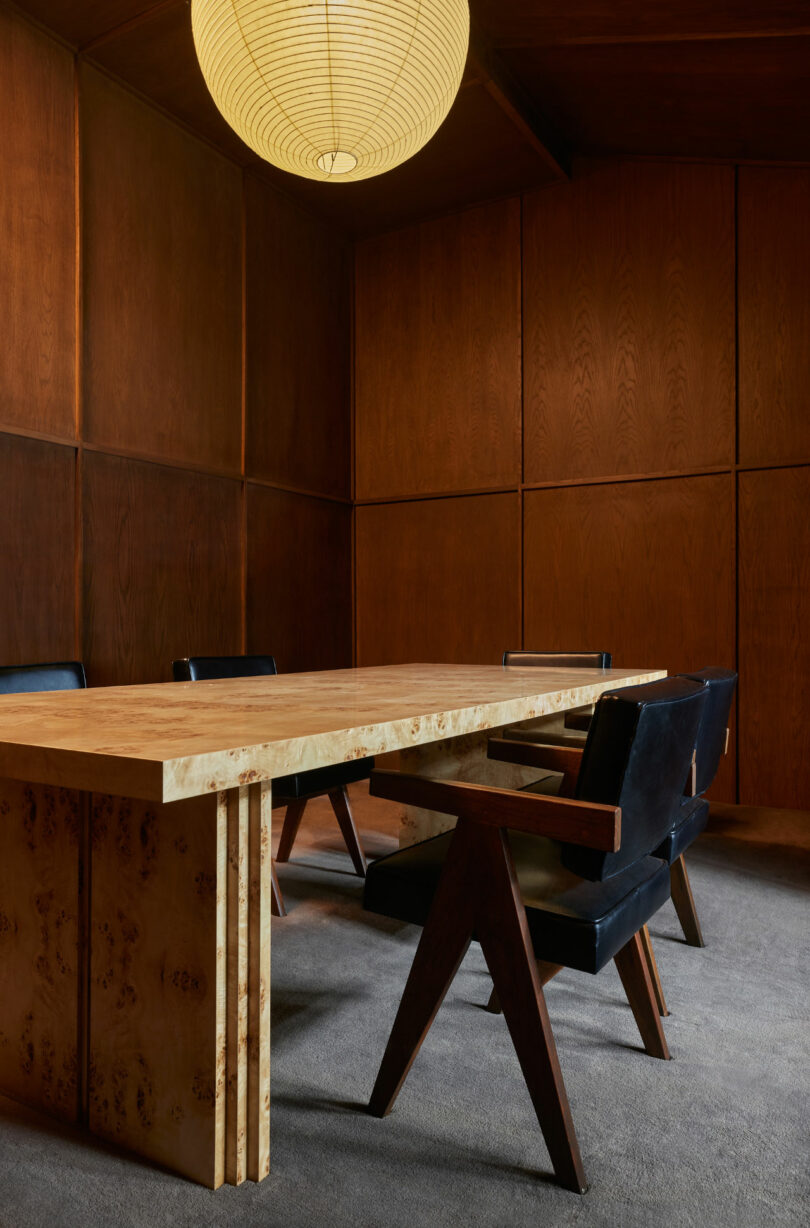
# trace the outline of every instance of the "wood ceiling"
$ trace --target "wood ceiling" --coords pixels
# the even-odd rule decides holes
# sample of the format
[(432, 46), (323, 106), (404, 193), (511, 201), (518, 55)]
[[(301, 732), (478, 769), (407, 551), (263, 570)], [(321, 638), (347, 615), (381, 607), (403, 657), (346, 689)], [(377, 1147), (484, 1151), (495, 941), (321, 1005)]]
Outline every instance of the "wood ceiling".
[(81, 59), (96, 63), (172, 114), (230, 156), (353, 234), (362, 234), (561, 179), (572, 154), (619, 154), (754, 160), (810, 161), (810, 0), (563, 0), (471, 0), (475, 41), (462, 88), (446, 122), (426, 148), (406, 164), (378, 178), (355, 184), (324, 185), (293, 177), (260, 161), (226, 125), (208, 94), (194, 55), (188, 0), (20, 0), (16, 5), (78, 49)]

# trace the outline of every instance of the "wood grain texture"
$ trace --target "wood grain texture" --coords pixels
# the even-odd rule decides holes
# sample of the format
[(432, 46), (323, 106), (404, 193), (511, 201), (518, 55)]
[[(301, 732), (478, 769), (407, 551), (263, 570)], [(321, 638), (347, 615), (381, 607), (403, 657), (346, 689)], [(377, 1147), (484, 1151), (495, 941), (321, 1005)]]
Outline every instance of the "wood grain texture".
[(579, 163), (573, 183), (526, 197), (524, 204), (525, 481), (532, 482), (632, 473), (641, 474), (732, 463), (734, 442), (734, 299), (733, 170), (727, 167), (654, 163)]
[(520, 201), (510, 199), (364, 243), (357, 249), (355, 394), (356, 404), (356, 490), (359, 499), (447, 491), (462, 491), (516, 483), (520, 476)]
[(248, 475), (323, 493), (347, 497), (350, 493), (350, 252), (340, 237), (308, 216), (250, 174), (245, 179), (247, 256), (246, 465)]
[(81, 100), (84, 341), (83, 347), (85, 439), (95, 444), (237, 473), (241, 470), (241, 177), (237, 168), (92, 69), (81, 66)]
[[(525, 493), (525, 646), (561, 651), (572, 644), (605, 645), (612, 649), (614, 666), (626, 668), (641, 664), (675, 673), (714, 665), (733, 668), (735, 656), (733, 479), (729, 474), (657, 481), (583, 486)], [(735, 753), (733, 725), (730, 752), (722, 761), (711, 797), (733, 800)]]
[(88, 452), (84, 462), (84, 639), (87, 668), (94, 685), (169, 680), (172, 659), (190, 655), (228, 654), (240, 651), (240, 493), (239, 482)]
[(810, 543), (810, 467), (739, 474), (740, 570), (739, 653), (740, 771), (740, 802), (747, 804), (810, 809), (810, 732), (801, 682), (810, 672), (810, 646), (806, 632), (810, 615)]
[(247, 652), (274, 654), (281, 672), (348, 667), (352, 662), (351, 593), (351, 509), (346, 505), (296, 495), (248, 483), (247, 496)]
[(247, 1055), (248, 1033), (248, 962), (249, 884), (248, 880), (249, 826), (248, 788), (227, 791), (228, 860), (226, 893), (227, 899), (226, 1056), (226, 1108), (225, 1179), (231, 1185), (241, 1184), (245, 1179), (248, 1114), (248, 1070)]
[(272, 794), (270, 781), (249, 786), (249, 856), (248, 863), (249, 885), (248, 1056), (247, 1147), (246, 1174), (248, 1180), (260, 1181), (269, 1174), (270, 1166), (271, 964), (271, 919), (274, 874), (271, 853), (271, 820)]
[(0, 590), (0, 664), (17, 664), (73, 658), (75, 652), (74, 633), (74, 592), (75, 450), (23, 437), (0, 434), (0, 573), (5, 578)]
[(5, 1094), (69, 1122), (77, 1120), (79, 1103), (78, 1009), (79, 961), (78, 938), (79, 879), (79, 796), (77, 792), (3, 779), (0, 783), (0, 1086)]
[(185, 0), (157, 7), (147, 18), (112, 35), (89, 52), (90, 59), (133, 87), (215, 145), (240, 165), (256, 161), (257, 156), (241, 139), (222, 116), (208, 90), (196, 56), (191, 29), (190, 4)]
[(518, 642), (520, 631), (519, 588), (520, 562), (519, 496), (498, 494), (361, 507), (356, 512), (357, 657), (360, 665), (416, 661), (490, 663), (499, 661), (505, 645)]
[(810, 170), (742, 167), (739, 171), (738, 208), (739, 240), (739, 458), (741, 464), (759, 464), (810, 459), (810, 415), (808, 411), (810, 379), (810, 358), (806, 342), (810, 329), (810, 234), (806, 223), (810, 206)]
[(5, 8), (0, 9), (0, 114), (7, 117), (0, 146), (0, 233), (4, 237), (0, 249), (0, 328), (4, 340), (0, 351), (0, 423), (70, 438), (75, 436), (75, 280), (76, 276), (73, 85), (73, 61), (69, 53)]
[(91, 837), (93, 859), (91, 928), (89, 1130), (213, 1188), (223, 1181), (225, 1148), (225, 1006), (227, 946), (217, 940), (223, 930), (219, 915), (227, 908), (223, 851), (227, 839), (226, 807), (213, 795), (165, 806), (94, 794)]

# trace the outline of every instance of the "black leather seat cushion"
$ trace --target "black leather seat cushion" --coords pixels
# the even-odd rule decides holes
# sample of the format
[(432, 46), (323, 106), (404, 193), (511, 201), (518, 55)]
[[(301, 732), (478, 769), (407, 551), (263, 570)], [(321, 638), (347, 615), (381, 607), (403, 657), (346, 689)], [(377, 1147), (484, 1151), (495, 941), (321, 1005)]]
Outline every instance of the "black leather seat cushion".
[(300, 798), (335, 789), (367, 778), (374, 767), (374, 758), (361, 758), (346, 762), (306, 771), (275, 779), (272, 786), (274, 800)]
[(676, 823), (665, 839), (654, 851), (654, 856), (665, 859), (670, 865), (688, 849), (706, 827), (709, 811), (709, 803), (702, 797), (689, 797), (682, 800)]
[[(544, 838), (511, 831), (509, 838), (536, 958), (596, 974), (627, 943), (652, 914), (667, 901), (671, 889), (667, 864), (649, 856), (633, 863), (629, 868), (601, 882), (586, 881), (565, 869), (560, 860), (561, 846)], [(369, 865), (364, 892), (364, 907), (373, 912), (424, 926), (453, 834), (446, 833), (380, 859)]]

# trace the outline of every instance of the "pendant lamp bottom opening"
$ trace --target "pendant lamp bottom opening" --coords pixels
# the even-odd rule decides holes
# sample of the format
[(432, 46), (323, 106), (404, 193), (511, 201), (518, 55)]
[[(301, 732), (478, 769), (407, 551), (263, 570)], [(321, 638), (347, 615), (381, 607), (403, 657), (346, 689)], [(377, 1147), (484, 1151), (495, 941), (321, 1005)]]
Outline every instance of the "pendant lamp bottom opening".
[(317, 164), (320, 170), (328, 174), (335, 175), (347, 174), (357, 166), (357, 158), (351, 153), (337, 150), (321, 154), (317, 160)]

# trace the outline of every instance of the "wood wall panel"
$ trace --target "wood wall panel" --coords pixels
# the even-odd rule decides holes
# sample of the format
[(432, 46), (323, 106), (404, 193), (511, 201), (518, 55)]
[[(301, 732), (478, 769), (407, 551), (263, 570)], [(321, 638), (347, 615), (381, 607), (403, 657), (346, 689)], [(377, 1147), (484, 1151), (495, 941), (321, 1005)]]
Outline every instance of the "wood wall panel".
[(0, 665), (74, 658), (75, 652), (74, 563), (75, 535), (75, 449), (17, 436), (0, 435), (0, 654)]
[[(579, 486), (525, 493), (524, 588), (525, 612), (524, 643), (527, 648), (562, 649), (594, 648), (612, 650), (616, 667), (663, 668), (672, 673), (712, 666), (735, 667), (735, 619), (733, 478), (727, 474), (667, 480)], [(733, 752), (722, 764), (713, 795), (734, 800)]]
[(644, 474), (731, 464), (734, 458), (734, 173), (731, 167), (688, 164), (599, 162), (579, 165), (573, 183), (530, 195), (524, 200), (524, 277), (525, 481), (534, 482), (626, 474)]
[(357, 664), (362, 665), (416, 662), (498, 663), (505, 648), (520, 643), (520, 501), (513, 493), (358, 507), (356, 517)]
[(128, 684), (171, 680), (171, 660), (191, 654), (229, 654), (241, 651), (241, 527), (239, 482), (90, 452), (85, 455), (84, 492), (84, 638), (86, 663), (90, 685)]
[(739, 430), (739, 457), (741, 464), (765, 464), (810, 458), (810, 291), (810, 227), (810, 170), (742, 167), (739, 171), (739, 351), (740, 355)]
[(248, 554), (247, 563), (247, 652), (274, 654), (280, 672), (350, 667), (352, 663), (351, 573), (351, 508), (347, 505), (299, 496), (249, 483), (247, 493)]
[(75, 437), (75, 220), (73, 62), (71, 54), (8, 10), (0, 8), (0, 114), (6, 117), (0, 142), (0, 287), (0, 334), (0, 423), (70, 438)]
[(247, 404), (246, 467), (249, 475), (312, 491), (346, 497), (350, 496), (350, 320), (349, 250), (330, 231), (250, 175), (246, 177)]
[(241, 180), (239, 170), (193, 137), (86, 65), (80, 74), (81, 101), (84, 340), (84, 438), (99, 445), (236, 473), (241, 469)]
[(740, 802), (744, 803), (810, 809), (810, 724), (807, 719), (806, 682), (810, 674), (810, 516), (810, 467), (743, 473), (739, 474), (740, 568), (739, 652), (740, 666)]
[(520, 201), (509, 199), (363, 243), (356, 250), (356, 492), (359, 499), (515, 485), (520, 477)]

